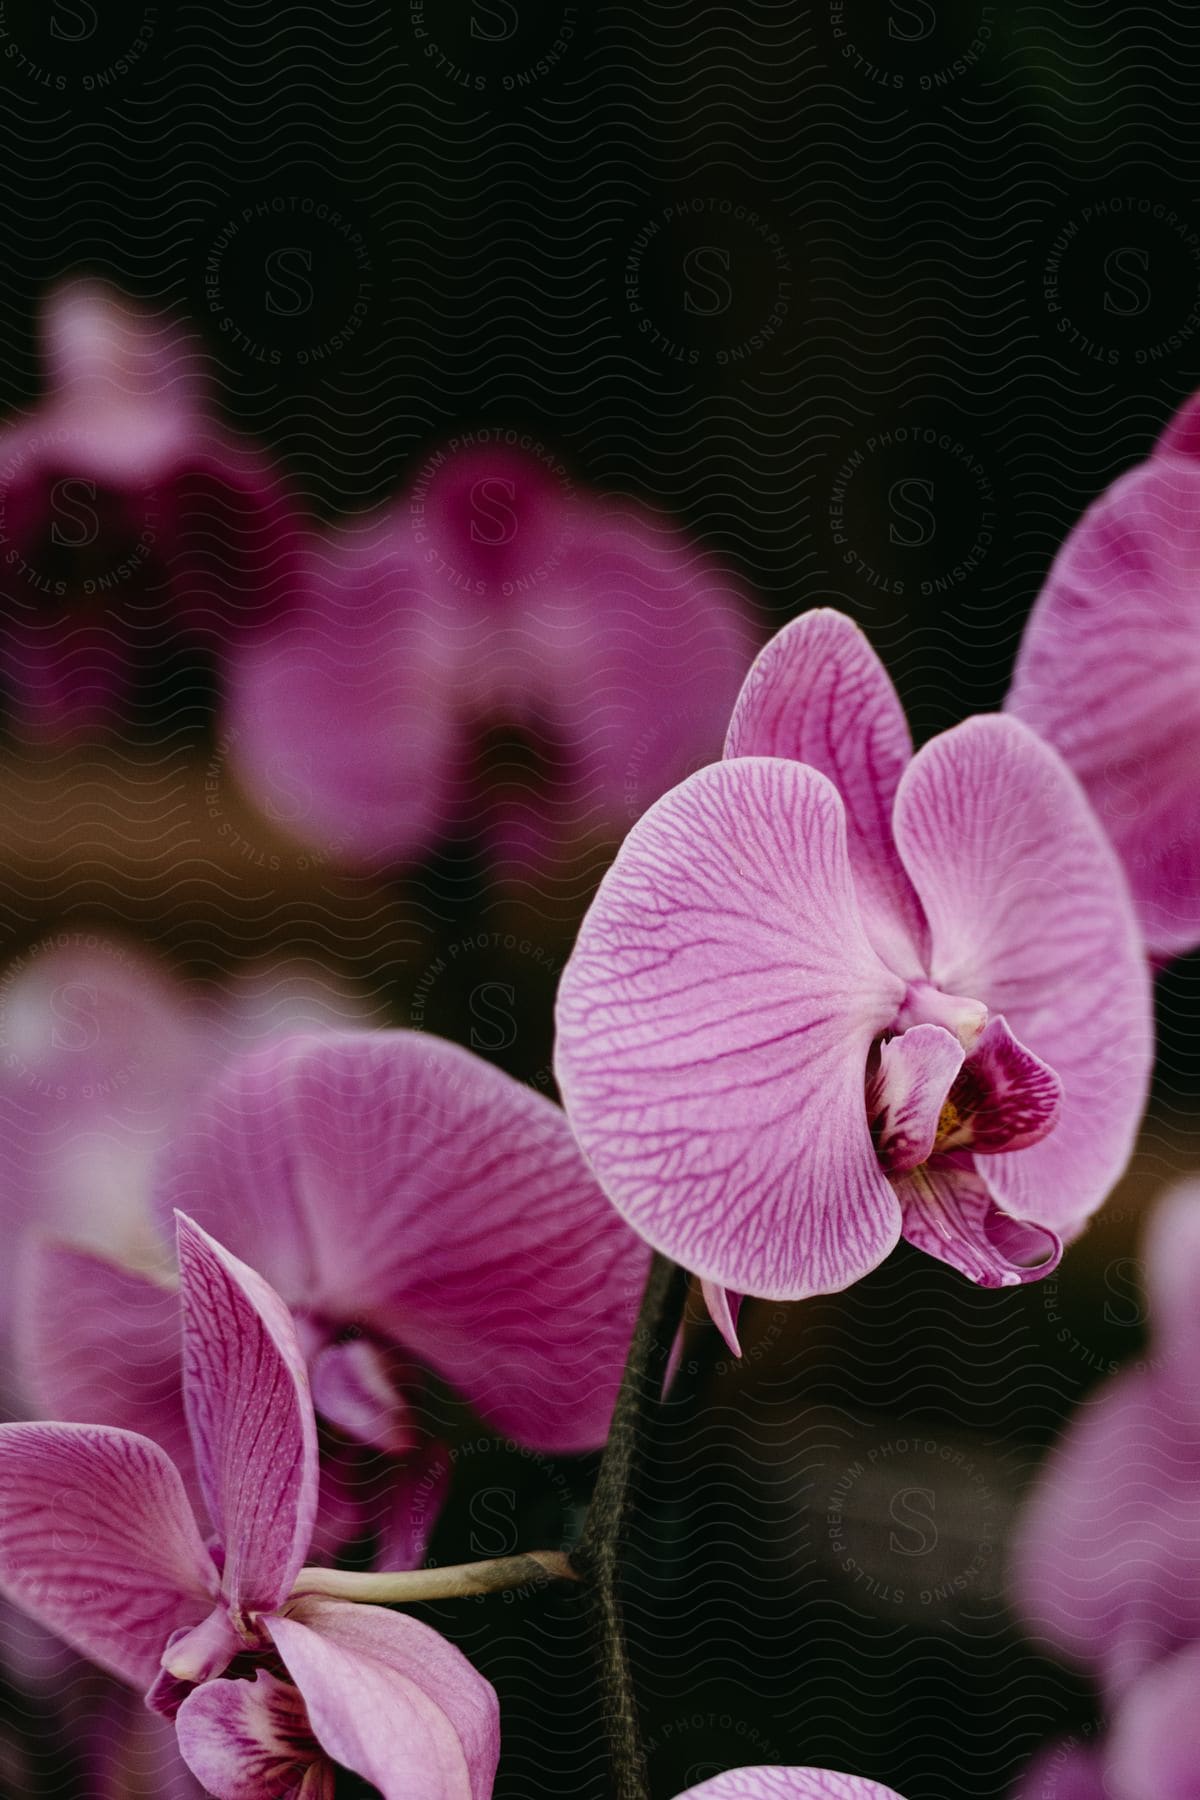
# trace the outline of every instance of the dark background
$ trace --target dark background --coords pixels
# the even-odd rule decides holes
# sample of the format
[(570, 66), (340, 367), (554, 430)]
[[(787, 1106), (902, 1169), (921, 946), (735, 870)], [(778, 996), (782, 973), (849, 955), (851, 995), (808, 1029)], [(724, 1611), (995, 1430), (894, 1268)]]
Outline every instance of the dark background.
[[(764, 634), (812, 603), (839, 605), (866, 627), (901, 687), (920, 738), (1002, 698), (1022, 623), (1055, 549), (1086, 502), (1147, 449), (1177, 402), (1200, 384), (1200, 16), (1191, 4), (983, 4), (981, 0), (751, 0), (691, 7), (674, 0), (362, 0), (330, 7), (2, 0), (1, 406), (11, 413), (39, 392), (33, 328), (41, 296), (61, 276), (91, 272), (191, 322), (205, 336), (225, 416), (269, 446), (322, 518), (384, 501), (447, 431), (492, 423), (532, 431), (596, 487), (654, 498), (725, 555), (756, 595)], [(1070, 1404), (1142, 1341), (1135, 1257), (1140, 1214), (1168, 1173), (1193, 1162), (1198, 969), (1184, 963), (1164, 982), (1158, 1098), (1133, 1175), (1057, 1279), (1015, 1294), (985, 1295), (905, 1250), (852, 1293), (796, 1309), (750, 1308), (745, 1366), (730, 1370), (712, 1331), (695, 1324), (637, 1539), (633, 1612), (653, 1774), (663, 1800), (720, 1767), (762, 1761), (829, 1763), (886, 1781), (913, 1800), (994, 1800), (1056, 1723), (1087, 1728), (1087, 1693), (1024, 1650), (1002, 1604), (1004, 1541), (1021, 1488)], [(381, 1020), (410, 1024), (422, 969), (481, 925), (531, 936), (539, 956), (472, 950), (422, 1020), (546, 1086), (554, 978), (595, 871), (533, 897), (492, 892), (465, 847), (404, 878), (246, 863), (216, 882), (202, 816), (153, 803), (143, 821), (132, 748), (30, 771), (14, 754), (0, 834), (0, 949), (6, 957), (64, 921), (97, 921), (153, 941), (197, 984), (294, 945), (358, 982)], [(578, 1603), (568, 1597), (434, 1610), (500, 1687), (506, 1729), (500, 1800), (605, 1793)], [(468, 1453), (435, 1552), (450, 1557), (571, 1539), (592, 1471), (491, 1448)], [(191, 795), (213, 730), (194, 683), (168, 746), (181, 796)], [(61, 1750), (13, 1705), (12, 1722), (48, 1792), (82, 1792)], [(486, 979), (511, 986), (513, 1030), (473, 1039), (471, 996)], [(107, 782), (120, 783), (127, 830), (113, 832)]]

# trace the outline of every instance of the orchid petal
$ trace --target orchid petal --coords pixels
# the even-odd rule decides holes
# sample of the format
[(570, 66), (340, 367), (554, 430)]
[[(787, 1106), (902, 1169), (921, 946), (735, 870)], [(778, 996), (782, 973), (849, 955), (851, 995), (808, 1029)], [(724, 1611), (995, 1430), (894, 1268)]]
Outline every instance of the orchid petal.
[(312, 1732), (302, 1697), (295, 1687), (260, 1669), (252, 1680), (214, 1680), (194, 1690), (181, 1704), (175, 1721), (180, 1753), (207, 1792), (222, 1800), (279, 1800), (295, 1791), (311, 1763), (325, 1757)]
[(267, 1624), (289, 1671), (304, 1697), (313, 1731), (329, 1757), (374, 1783), (386, 1800), (407, 1800), (416, 1792), (425, 1800), (490, 1800), (499, 1751), (498, 1703), (493, 1689), (458, 1650), (429, 1627), (407, 1615), (333, 1601), (305, 1600), (294, 1604), (286, 1617), (271, 1617)]
[(1194, 410), (1170, 429), (1161, 454), (1121, 478), (1082, 516), (1054, 563), (1025, 631), (1006, 707), (1056, 747), (1079, 778), (1122, 857), (1150, 951), (1161, 956), (1177, 955), (1200, 942), (1200, 791), (1194, 778), (1200, 734), (1200, 646), (1196, 602), (1200, 565), (1200, 464), (1191, 453), (1197, 430)]
[(1044, 1278), (1059, 1264), (1063, 1246), (1057, 1235), (1041, 1227), (1011, 1218), (996, 1205), (985, 1181), (970, 1167), (959, 1167), (949, 1158), (939, 1157), (897, 1180), (896, 1187), (903, 1209), (903, 1236), (918, 1248), (955, 1268), (982, 1287), (1010, 1286)]
[(264, 1281), (180, 1213), (177, 1218), (183, 1324), (183, 1391), (201, 1485), (225, 1556), (222, 1587), (234, 1612), (264, 1610), (285, 1599), (308, 1551), (316, 1509), (318, 1470), (315, 1425), (303, 1359), (288, 1310)]
[(877, 1064), (869, 1073), (866, 1086), (867, 1108), (881, 1166), (890, 1175), (903, 1175), (927, 1160), (933, 1149), (946, 1100), (964, 1062), (964, 1050), (959, 1040), (941, 1026), (922, 1023), (880, 1044)]
[(215, 1568), (200, 1538), (177, 1471), (158, 1444), (132, 1433), (87, 1424), (0, 1424), (0, 1586), (12, 1600), (102, 1668), (143, 1689), (155, 1678), (163, 1649), (172, 1631), (199, 1623), (211, 1610), (218, 1585)]
[(1156, 1205), (1148, 1224), (1144, 1249), (1145, 1288), (1150, 1301), (1156, 1342), (1164, 1354), (1163, 1378), (1177, 1384), (1182, 1395), (1196, 1400), (1195, 1372), (1200, 1363), (1200, 1320), (1197, 1316), (1197, 1296), (1200, 1292), (1200, 1181), (1192, 1179), (1177, 1183)]
[(894, 1790), (862, 1778), (821, 1769), (766, 1766), (731, 1770), (708, 1780), (678, 1796), (676, 1800), (901, 1800)]
[(1040, 1753), (1024, 1771), (1013, 1792), (1012, 1800), (1115, 1800), (1114, 1792), (1105, 1782), (1102, 1754), (1095, 1745), (1064, 1741), (1052, 1745)]
[(1178, 1645), (1200, 1638), (1200, 1579), (1194, 1547), (1200, 1539), (1200, 1459), (1197, 1455), (1194, 1400), (1179, 1399), (1153, 1375), (1139, 1371), (1121, 1375), (1084, 1404), (1040, 1474), (1017, 1532), (1014, 1548), (1014, 1589), (1024, 1617), (1035, 1638), (1083, 1669), (1096, 1672), (1110, 1695), (1119, 1695), (1150, 1664)]
[(1056, 753), (1014, 719), (979, 716), (924, 746), (901, 781), (894, 821), (898, 847), (926, 909), (932, 933), (932, 979), (946, 992), (973, 995), (1006, 1018), (1013, 1033), (1063, 1082), (1063, 1104), (1053, 1132), (1020, 1154), (979, 1157), (978, 1167), (1002, 1210), (1065, 1233), (1076, 1229), (1106, 1196), (1127, 1160), (1144, 1103), (1152, 1057), (1150, 980), (1129, 899), (1116, 857), (1083, 795)]
[(203, 1508), (183, 1405), (180, 1301), (177, 1289), (92, 1252), (41, 1239), (30, 1244), (23, 1259), (17, 1338), (25, 1382), (43, 1417), (110, 1426), (138, 1432), (161, 1445), (177, 1468), (198, 1518)]
[(744, 1296), (730, 1291), (719, 1283), (706, 1280), (701, 1283), (703, 1297), (711, 1318), (716, 1325), (732, 1355), (740, 1359), (742, 1352), (737, 1330), (737, 1323)]
[(361, 1338), (325, 1346), (312, 1361), (310, 1375), (314, 1408), (323, 1419), (356, 1442), (373, 1446), (393, 1456), (403, 1456), (414, 1448), (418, 1440), (418, 1429), (388, 1361), (375, 1345)]
[(978, 1153), (1016, 1151), (1042, 1141), (1057, 1125), (1062, 1103), (1062, 1084), (1056, 1072), (1032, 1053), (1013, 1035), (1002, 1015), (995, 1014), (952, 1087), (948, 1100), (956, 1118), (939, 1133), (939, 1149), (971, 1148)]
[(891, 813), (899, 780), (913, 753), (908, 725), (892, 681), (863, 633), (848, 617), (830, 608), (807, 612), (775, 634), (759, 654), (737, 699), (726, 742), (725, 756), (783, 756), (812, 766), (834, 781), (846, 808), (848, 850), (868, 936), (888, 965), (910, 979), (921, 971), (927, 935), (923, 910), (893, 843)]
[(605, 1436), (646, 1273), (648, 1253), (614, 1213), (585, 1163), (562, 1112), (548, 1100), (465, 1050), (420, 1032), (331, 1033), (289, 1039), (233, 1063), (164, 1162), (160, 1199), (194, 1209), (295, 1304), (336, 1323), (361, 1325), (395, 1341), (456, 1385), (491, 1425), (537, 1448), (578, 1451), (598, 1445)]
[(611, 1200), (645, 1238), (702, 1277), (751, 1295), (783, 1299), (842, 1288), (883, 1261), (899, 1235), (899, 1208), (877, 1161), (866, 1118), (864, 1079), (870, 1044), (894, 1015), (905, 988), (871, 950), (858, 915), (847, 854), (842, 802), (827, 778), (797, 762), (747, 757), (706, 767), (667, 795), (632, 829), (592, 904), (559, 987), (556, 1067), (571, 1123)]
[(414, 858), (436, 843), (453, 824), (461, 799), (463, 749), (458, 704), (452, 609), (432, 591), (408, 538), (386, 514), (356, 520), (310, 547), (298, 580), (301, 599), (285, 629), (245, 649), (232, 667), (227, 706), (227, 740), (240, 777), (267, 816), (292, 839), (329, 845), (341, 856), (362, 860)]
[(1164, 1660), (1142, 1676), (1116, 1711), (1105, 1761), (1105, 1773), (1112, 1793), (1124, 1800), (1196, 1800), (1200, 1790), (1200, 1645), (1193, 1645)]

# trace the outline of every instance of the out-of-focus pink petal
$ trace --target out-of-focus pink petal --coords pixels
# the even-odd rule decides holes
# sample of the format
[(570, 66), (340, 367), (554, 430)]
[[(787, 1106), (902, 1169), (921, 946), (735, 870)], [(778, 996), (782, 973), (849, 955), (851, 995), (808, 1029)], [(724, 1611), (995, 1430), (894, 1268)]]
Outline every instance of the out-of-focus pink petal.
[(1137, 1372), (1117, 1377), (1081, 1408), (1037, 1480), (1014, 1542), (1014, 1588), (1023, 1616), (1036, 1641), (1100, 1677), (1109, 1695), (1121, 1694), (1146, 1666), (1177, 1646), (1200, 1637), (1200, 1457), (1196, 1449), (1195, 1406), (1172, 1395), (1151, 1373)]
[(1194, 460), (1200, 460), (1200, 394), (1194, 394), (1184, 401), (1162, 432), (1154, 448), (1154, 455), (1175, 455)]
[(939, 1132), (939, 1148), (950, 1150), (969, 1148), (979, 1153), (1016, 1151), (1040, 1142), (1056, 1127), (1062, 1104), (1062, 1084), (1057, 1074), (1016, 1039), (1002, 1015), (993, 1016), (950, 1092), (949, 1101), (955, 1115)]
[(712, 1778), (678, 1796), (676, 1800), (901, 1800), (894, 1790), (858, 1777), (820, 1769), (774, 1766), (735, 1769)]
[(0, 1424), (0, 1584), (11, 1599), (99, 1666), (143, 1689), (154, 1679), (167, 1639), (174, 1630), (195, 1625), (210, 1612), (217, 1587), (216, 1570), (200, 1539), (178, 1472), (158, 1445), (133, 1433), (86, 1424)]
[(1185, 1397), (1190, 1395), (1200, 1414), (1200, 1399), (1196, 1387), (1196, 1373), (1200, 1363), (1200, 1183), (1194, 1179), (1177, 1183), (1158, 1202), (1149, 1218), (1144, 1247), (1145, 1280), (1156, 1344), (1166, 1360), (1162, 1375)]
[(44, 1417), (111, 1426), (137, 1432), (159, 1443), (179, 1471), (198, 1518), (204, 1514), (183, 1406), (180, 1303), (177, 1289), (93, 1253), (43, 1240), (31, 1243), (22, 1262), (22, 1293), (18, 1316), (18, 1340), (25, 1386)]
[(1152, 1060), (1150, 981), (1133, 912), (1117, 859), (1078, 786), (1055, 752), (1015, 719), (980, 716), (935, 739), (920, 751), (899, 784), (895, 824), (898, 847), (926, 909), (932, 933), (931, 978), (949, 993), (972, 995), (1006, 1018), (1012, 1031), (1063, 1083), (1063, 1104), (1055, 1127), (1044, 1140), (1015, 1154), (980, 1156), (977, 1165), (1002, 1210), (1067, 1234), (1080, 1226), (1106, 1196), (1127, 1160), (1143, 1107)]
[(399, 1456), (413, 1449), (418, 1441), (417, 1426), (386, 1358), (376, 1346), (361, 1339), (327, 1345), (314, 1358), (310, 1373), (314, 1408), (323, 1418), (353, 1440)]
[(1157, 1664), (1140, 1678), (1115, 1712), (1105, 1759), (1105, 1774), (1111, 1793), (1121, 1800), (1199, 1800), (1200, 1781), (1200, 1644), (1194, 1644)]
[(1066, 1740), (1041, 1751), (1023, 1773), (1012, 1793), (1012, 1800), (1118, 1800), (1118, 1794), (1106, 1784), (1101, 1751), (1093, 1745)]
[(881, 1166), (888, 1174), (900, 1176), (926, 1161), (933, 1149), (943, 1109), (952, 1086), (963, 1065), (965, 1052), (959, 1040), (941, 1026), (923, 1023), (881, 1043), (876, 1063), (869, 1071), (866, 1086), (867, 1111)]
[[(1200, 464), (1187, 452), (1157, 455), (1116, 482), (1079, 521), (1056, 559), (1025, 631), (1006, 707), (1056, 746), (1081, 781), (1124, 861), (1149, 949), (1160, 957), (1178, 954), (1200, 942), (1200, 792), (1194, 776), (1200, 748), (1200, 641), (1195, 600), (1200, 573)], [(1172, 436), (1172, 452), (1193, 441), (1195, 426), (1185, 421)]]
[(200, 1481), (225, 1558), (221, 1585), (234, 1611), (248, 1612), (273, 1607), (286, 1597), (309, 1548), (316, 1509), (318, 1472), (315, 1424), (304, 1362), (287, 1308), (265, 1282), (182, 1214), (177, 1219), (183, 1325), (183, 1392)]
[(878, 1162), (865, 1115), (864, 1078), (872, 1040), (893, 1018), (905, 989), (873, 952), (860, 923), (846, 850), (843, 806), (830, 781), (804, 764), (746, 757), (705, 768), (661, 800), (630, 833), (588, 913), (559, 989), (556, 1067), (571, 1123), (613, 1203), (648, 1241), (703, 1277), (747, 1294), (783, 1299), (842, 1288), (882, 1261), (899, 1236), (899, 1207)]
[(198, 406), (204, 397), (204, 358), (200, 346), (166, 317), (153, 315), (114, 289), (94, 281), (70, 281), (51, 293), (41, 318), (43, 349), (50, 384), (60, 400), (86, 408), (125, 406), (133, 402), (170, 403), (186, 412)]
[(244, 651), (232, 673), (225, 734), (231, 761), (256, 804), (283, 834), (350, 860), (419, 856), (451, 828), (460, 803), (465, 751), (451, 605), (428, 588), (409, 540), (386, 515), (353, 522), (309, 550), (300, 578), (300, 602), (288, 627)]
[(336, 1326), (358, 1324), (394, 1341), (452, 1381), (496, 1428), (540, 1449), (581, 1450), (603, 1442), (645, 1277), (648, 1253), (607, 1204), (557, 1106), (465, 1050), (422, 1033), (366, 1032), (291, 1038), (233, 1063), (163, 1162), (160, 1199), (190, 1209), (269, 1277), (285, 1299)]
[(892, 809), (899, 780), (913, 753), (908, 725), (892, 681), (863, 633), (848, 617), (830, 608), (808, 612), (775, 634), (760, 653), (738, 697), (726, 740), (726, 756), (762, 755), (792, 758), (817, 768), (835, 783), (845, 803), (849, 855), (869, 936), (888, 966), (910, 979), (922, 971), (928, 933), (922, 909), (893, 842)]
[(958, 1166), (953, 1159), (939, 1157), (897, 1180), (896, 1187), (903, 1209), (903, 1236), (916, 1247), (954, 1267), (977, 1285), (988, 1287), (1010, 1286), (1043, 1278), (1055, 1269), (1062, 1255), (1062, 1241), (1046, 1229), (1011, 1218), (997, 1207), (984, 1180), (969, 1166)]
[(175, 1720), (181, 1754), (206, 1791), (220, 1800), (279, 1800), (294, 1793), (313, 1762), (325, 1757), (310, 1728), (303, 1700), (295, 1687), (260, 1669), (252, 1680), (212, 1680), (185, 1697)]
[(378, 1539), (373, 1566), (380, 1571), (416, 1569), (422, 1565), (443, 1504), (450, 1487), (452, 1465), (446, 1444), (435, 1441), (390, 1471), (381, 1486), (378, 1505), (369, 1508)]
[(560, 822), (573, 830), (623, 831), (669, 787), (721, 754), (723, 732), (756, 643), (747, 607), (728, 575), (672, 522), (638, 508), (593, 502), (580, 511), (579, 531), (557, 579), (538, 588), (524, 600), (523, 630), (529, 647), (527, 680), (544, 716), (551, 720), (568, 757), (569, 801), (576, 815)]
[(424, 1800), (490, 1800), (499, 1751), (499, 1710), (495, 1692), (459, 1651), (429, 1627), (404, 1614), (332, 1601), (305, 1600), (267, 1622), (276, 1646), (304, 1698), (313, 1732), (332, 1760), (373, 1782), (386, 1800), (407, 1800), (416, 1793)]

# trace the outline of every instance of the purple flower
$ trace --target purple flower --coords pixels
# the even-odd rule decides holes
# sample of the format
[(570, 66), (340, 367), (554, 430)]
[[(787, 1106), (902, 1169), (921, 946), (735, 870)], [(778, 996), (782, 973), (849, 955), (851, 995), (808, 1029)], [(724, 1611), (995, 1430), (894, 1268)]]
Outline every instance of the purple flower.
[(289, 1792), (331, 1796), (336, 1764), (353, 1770), (394, 1800), (417, 1791), (435, 1800), (487, 1800), (499, 1750), (495, 1693), (457, 1651), (415, 1620), (341, 1602), (290, 1598), (311, 1539), (317, 1501), (316, 1429), (302, 1353), (288, 1311), (264, 1281), (181, 1214), (178, 1223), (183, 1329), (183, 1389), (193, 1462), (215, 1536), (205, 1545), (176, 1466), (158, 1444), (135, 1433), (92, 1425), (35, 1423), (0, 1425), (0, 1585), (11, 1598), (100, 1667), (146, 1692), (149, 1706), (175, 1720), (180, 1750), (202, 1783), (223, 1800), (264, 1800)]
[(1200, 574), (1200, 403), (1193, 398), (1171, 423), (1148, 460), (1124, 475), (1085, 512), (1055, 560), (1025, 632), (1006, 708), (1054, 744), (1081, 780), (1123, 858), (1150, 953), (1166, 959), (1200, 945), (1200, 787), (1195, 776), (1200, 753), (1200, 634), (1195, 601)]
[[(197, 1088), (234, 1054), (281, 1032), (360, 1022), (366, 1011), (350, 991), (301, 962), (250, 965), (216, 991), (188, 989), (167, 965), (130, 940), (81, 930), (57, 932), (11, 959), (0, 972), (0, 1139), (5, 1147), (0, 1178), (0, 1217), (11, 1244), (32, 1224), (113, 1257), (147, 1266), (169, 1266), (174, 1243), (162, 1244), (150, 1218), (151, 1162), (195, 1100)], [(11, 1256), (0, 1291), (0, 1326), (8, 1323), (9, 1290), (19, 1273)]]
[(709, 1281), (738, 1293), (785, 1299), (842, 1288), (877, 1266), (902, 1235), (985, 1286), (1027, 1280), (1055, 1266), (1062, 1238), (1080, 1230), (1124, 1166), (1143, 1104), (1151, 1061), (1149, 979), (1128, 894), (1114, 852), (1061, 759), (1015, 719), (976, 717), (913, 754), (896, 692), (860, 632), (840, 614), (816, 611), (783, 630), (760, 655), (735, 706), (724, 762), (702, 770), (665, 797), (631, 831), (586, 918), (559, 988), (557, 1070), (571, 1124), (612, 1202), (647, 1240)]
[(1059, 1743), (1040, 1753), (1019, 1782), (1012, 1800), (1196, 1800), (1200, 1793), (1200, 1643), (1166, 1658), (1143, 1674), (1116, 1707), (1107, 1736), (1099, 1744)]
[[(424, 1034), (395, 1031), (289, 1036), (232, 1060), (163, 1154), (157, 1186), (160, 1218), (186, 1208), (268, 1278), (292, 1309), (319, 1416), (340, 1435), (323, 1462), (321, 1545), (328, 1551), (372, 1528), (389, 1567), (418, 1564), (438, 1512), (450, 1468), (420, 1426), (421, 1369), (431, 1368), (463, 1394), (487, 1423), (526, 1446), (551, 1453), (590, 1450), (604, 1441), (646, 1271), (649, 1254), (608, 1205), (584, 1163), (561, 1110), (539, 1094), (458, 1047)], [(186, 1477), (190, 1462), (178, 1397), (177, 1317), (173, 1292), (147, 1276), (86, 1253), (45, 1245), (30, 1262), (23, 1308), (24, 1363), (43, 1411), (141, 1430), (168, 1447)], [(377, 1479), (359, 1485), (354, 1474), (369, 1452)], [(378, 1453), (391, 1459), (387, 1484), (378, 1481)]]
[(294, 578), (298, 523), (291, 500), (262, 456), (224, 431), (203, 403), (197, 350), (172, 327), (101, 287), (73, 283), (50, 298), (44, 322), (50, 392), (34, 411), (0, 435), (0, 573), (5, 615), (0, 641), (0, 669), (15, 715), (26, 732), (63, 739), (108, 723), (122, 710), (141, 662), (159, 655), (182, 634), (217, 651), (273, 620), (287, 603)]
[(1195, 1297), (1200, 1288), (1200, 1189), (1190, 1183), (1176, 1190), (1154, 1214), (1147, 1244), (1147, 1284), (1155, 1326), (1154, 1358), (1144, 1367), (1122, 1372), (1083, 1404), (1042, 1472), (1023, 1516), (1014, 1545), (1014, 1589), (1021, 1612), (1038, 1642), (1098, 1678), (1108, 1699), (1118, 1700), (1147, 1669), (1175, 1650), (1200, 1642), (1200, 1407), (1195, 1382), (1200, 1333)]
[(757, 1767), (733, 1770), (706, 1781), (678, 1796), (676, 1800), (901, 1800), (893, 1791), (871, 1781), (826, 1770), (786, 1767)]
[(538, 459), (519, 450), (485, 449), (441, 455), (437, 472), (389, 510), (351, 522), (310, 551), (296, 619), (287, 631), (256, 648), (239, 667), (231, 708), (231, 738), (244, 780), (266, 810), (295, 835), (361, 859), (415, 857), (451, 834), (480, 841), (504, 873), (527, 873), (580, 843), (611, 841), (672, 782), (717, 752), (721, 727), (754, 647), (747, 611), (728, 578), (673, 525), (645, 509), (563, 491)]

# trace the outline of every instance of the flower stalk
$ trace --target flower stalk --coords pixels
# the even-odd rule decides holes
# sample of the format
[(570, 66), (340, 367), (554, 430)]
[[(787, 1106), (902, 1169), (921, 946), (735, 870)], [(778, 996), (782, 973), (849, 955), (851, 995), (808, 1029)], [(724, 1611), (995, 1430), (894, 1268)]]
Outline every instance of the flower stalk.
[(687, 1273), (658, 1252), (654, 1254), (583, 1534), (572, 1559), (588, 1587), (610, 1761), (614, 1800), (651, 1800), (621, 1601), (622, 1558), (637, 1478), (651, 1437), (674, 1341), (681, 1323), (687, 1291)]
[(474, 1596), (530, 1586), (543, 1586), (554, 1580), (577, 1582), (582, 1578), (566, 1554), (553, 1551), (538, 1551), (464, 1564), (377, 1573), (310, 1567), (301, 1568), (289, 1599), (315, 1596), (370, 1604), (393, 1605)]

